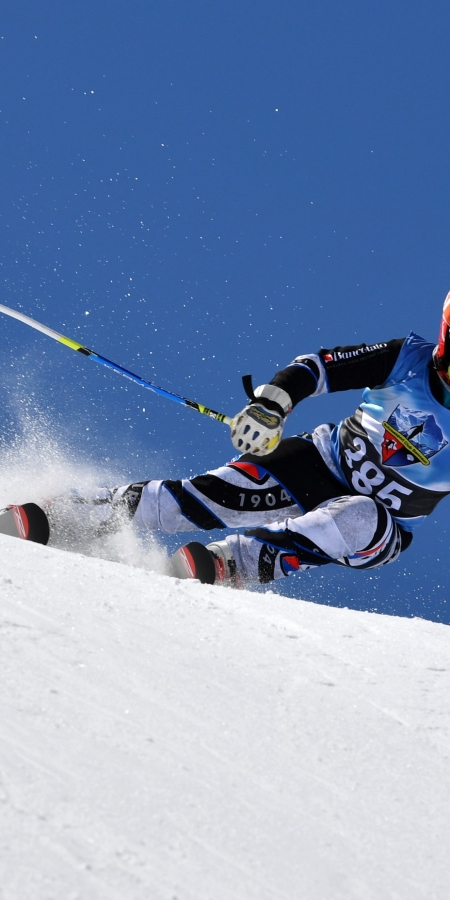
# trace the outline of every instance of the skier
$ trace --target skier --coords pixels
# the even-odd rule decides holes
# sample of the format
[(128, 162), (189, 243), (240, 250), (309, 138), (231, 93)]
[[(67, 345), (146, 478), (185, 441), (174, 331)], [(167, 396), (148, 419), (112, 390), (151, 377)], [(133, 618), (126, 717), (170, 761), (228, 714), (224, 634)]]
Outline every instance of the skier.
[[(438, 347), (411, 332), (408, 337), (375, 344), (338, 347), (298, 356), (269, 382), (252, 391), (250, 379), (243, 379), (250, 401), (233, 421), (232, 442), (241, 455), (226, 465), (190, 479), (149, 481), (123, 486), (115, 491), (113, 507), (126, 510), (137, 529), (159, 529), (168, 533), (243, 527), (247, 529), (207, 545), (191, 542), (175, 554), (173, 573), (236, 586), (255, 582), (266, 583), (298, 571), (332, 563), (359, 569), (371, 569), (394, 561), (411, 543), (413, 531), (450, 490), (450, 292), (445, 301)], [(283, 426), (292, 409), (305, 398), (355, 388), (365, 388), (360, 408), (338, 425), (322, 424), (309, 433), (282, 439)]]
[[(45, 502), (42, 509), (34, 503), (0, 509), (0, 532), (46, 544), (50, 533), (58, 533), (58, 505), (63, 511), (63, 532), (80, 526), (78, 511), (84, 508), (97, 538), (120, 528), (125, 515), (138, 530), (161, 530), (168, 533), (245, 527), (244, 531), (206, 545), (193, 541), (181, 548), (170, 561), (171, 574), (237, 586), (256, 581), (266, 583), (294, 572), (332, 563), (366, 570), (393, 562), (411, 543), (413, 531), (450, 490), (450, 292), (445, 301), (437, 347), (412, 332), (406, 337), (376, 344), (341, 347), (298, 356), (269, 382), (253, 391), (249, 375), (243, 379), (250, 403), (231, 420), (233, 445), (241, 454), (226, 465), (191, 479), (148, 481), (98, 491), (92, 499), (95, 522), (88, 511), (90, 502), (77, 493)], [(293, 408), (305, 397), (354, 388), (364, 388), (362, 402), (354, 414), (337, 425), (322, 424), (309, 433), (282, 440), (283, 425)], [(149, 387), (154, 387), (101, 356), (24, 315), (0, 306), (2, 310)], [(203, 410), (191, 401), (185, 403)]]

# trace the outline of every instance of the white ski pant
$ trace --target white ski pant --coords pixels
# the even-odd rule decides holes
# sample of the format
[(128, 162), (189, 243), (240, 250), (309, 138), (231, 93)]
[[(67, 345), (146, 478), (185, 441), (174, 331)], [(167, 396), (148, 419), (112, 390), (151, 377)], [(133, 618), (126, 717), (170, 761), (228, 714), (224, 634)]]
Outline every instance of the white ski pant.
[[(359, 568), (372, 568), (394, 561), (408, 543), (408, 539), (382, 504), (366, 496), (344, 492), (345, 488), (326, 467), (314, 446), (306, 441), (287, 447), (282, 457), (277, 453), (256, 462), (248, 456), (193, 479), (152, 481), (144, 487), (134, 520), (137, 529), (161, 530), (167, 533), (246, 527), (245, 533), (228, 535), (226, 539), (235, 557), (238, 573), (242, 580), (265, 582), (316, 566), (332, 563)], [(293, 473), (288, 463), (296, 462), (300, 470)], [(286, 443), (303, 440), (296, 438), (281, 442), (280, 449)], [(268, 464), (276, 473), (268, 471)]]

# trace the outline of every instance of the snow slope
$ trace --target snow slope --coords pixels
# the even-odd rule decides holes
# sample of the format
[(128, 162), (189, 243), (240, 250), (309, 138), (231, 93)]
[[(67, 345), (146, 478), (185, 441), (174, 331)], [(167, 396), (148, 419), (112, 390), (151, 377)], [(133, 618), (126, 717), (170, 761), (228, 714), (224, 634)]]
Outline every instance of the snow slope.
[(377, 900), (391, 898), (442, 900), (450, 895), (449, 819), (450, 815), (450, 630), (423, 620), (404, 620), (304, 603), (271, 594), (258, 595), (172, 580), (154, 572), (0, 537), (1, 565), (0, 798), (0, 900), (274, 900)]

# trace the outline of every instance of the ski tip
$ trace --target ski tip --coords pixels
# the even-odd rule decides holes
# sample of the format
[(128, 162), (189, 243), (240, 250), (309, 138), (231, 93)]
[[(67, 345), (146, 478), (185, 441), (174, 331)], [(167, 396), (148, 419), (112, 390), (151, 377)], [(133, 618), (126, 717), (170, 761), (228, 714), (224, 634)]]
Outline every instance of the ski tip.
[(28, 520), (29, 533), (28, 540), (46, 545), (48, 542), (50, 535), (49, 521), (44, 511), (36, 503), (27, 503), (20, 508), (24, 510)]
[(214, 584), (216, 579), (216, 570), (214, 560), (207, 547), (198, 542), (190, 542), (177, 550), (175, 554), (170, 558), (169, 565), (169, 573), (172, 577), (176, 577), (182, 579), (196, 579), (205, 584)]
[(21, 539), (46, 545), (49, 539), (50, 533), (48, 518), (42, 509), (36, 503), (26, 503), (22, 505), (11, 505), (0, 512), (0, 533), (21, 538)]

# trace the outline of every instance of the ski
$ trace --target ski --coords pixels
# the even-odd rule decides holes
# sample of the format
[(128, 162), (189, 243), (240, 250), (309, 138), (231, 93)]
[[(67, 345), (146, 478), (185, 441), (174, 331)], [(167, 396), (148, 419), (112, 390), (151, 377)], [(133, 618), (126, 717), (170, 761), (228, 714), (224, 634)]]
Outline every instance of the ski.
[(42, 544), (47, 544), (49, 539), (50, 533), (49, 522), (47, 517), (43, 510), (36, 504), (32, 503), (26, 503), (22, 505), (9, 505), (0, 511), (0, 534), (7, 535)]
[[(197, 580), (204, 584), (223, 584), (225, 572), (224, 566), (220, 559), (203, 544), (194, 541), (186, 544), (178, 549), (170, 558), (167, 565), (166, 573), (174, 578)], [(2, 534), (45, 545), (47, 544), (50, 536), (50, 526), (48, 517), (41, 507), (34, 503), (26, 503), (22, 505), (10, 505), (0, 510), (0, 534)], [(106, 530), (96, 527), (95, 532), (96, 538), (99, 532), (109, 533), (110, 529)], [(84, 502), (78, 498), (75, 498), (79, 504)], [(232, 586), (238, 586), (235, 582)]]

